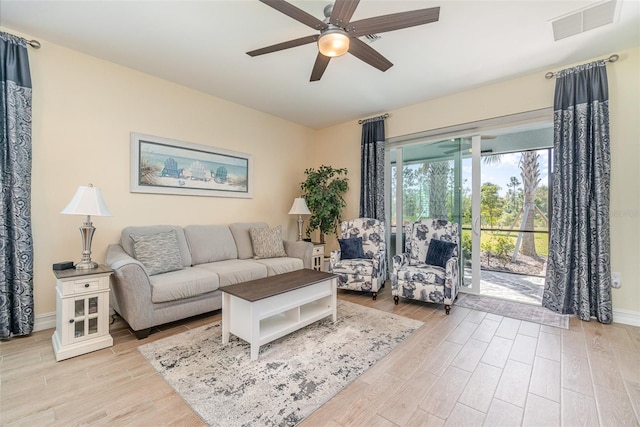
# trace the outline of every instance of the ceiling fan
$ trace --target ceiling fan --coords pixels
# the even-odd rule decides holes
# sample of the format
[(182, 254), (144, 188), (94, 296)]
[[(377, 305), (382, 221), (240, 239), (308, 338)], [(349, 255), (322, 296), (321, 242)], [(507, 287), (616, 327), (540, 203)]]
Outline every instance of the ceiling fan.
[(320, 33), (284, 42), (247, 52), (252, 57), (317, 42), (319, 51), (312, 71), (310, 81), (318, 81), (322, 76), (331, 58), (343, 55), (348, 52), (368, 64), (384, 72), (394, 64), (357, 37), (392, 31), (438, 21), (440, 8), (436, 7), (403, 12), (349, 22), (359, 3), (359, 0), (336, 0), (334, 4), (327, 5), (324, 10), (325, 20), (320, 20), (286, 1), (282, 0), (259, 0), (263, 3), (296, 20), (320, 32)]

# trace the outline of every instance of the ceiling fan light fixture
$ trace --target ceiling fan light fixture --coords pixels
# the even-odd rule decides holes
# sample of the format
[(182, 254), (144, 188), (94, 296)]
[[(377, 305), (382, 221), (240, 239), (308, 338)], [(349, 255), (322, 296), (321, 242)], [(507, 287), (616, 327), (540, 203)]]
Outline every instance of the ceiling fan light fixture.
[(340, 29), (330, 29), (323, 33), (318, 40), (318, 48), (321, 54), (328, 57), (337, 57), (343, 55), (349, 51), (349, 37), (346, 32)]

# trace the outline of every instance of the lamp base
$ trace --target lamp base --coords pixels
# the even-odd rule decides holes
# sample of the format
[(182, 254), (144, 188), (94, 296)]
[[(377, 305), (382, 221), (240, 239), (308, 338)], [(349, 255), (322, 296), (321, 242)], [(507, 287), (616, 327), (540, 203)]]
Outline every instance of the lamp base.
[(82, 244), (83, 248), (81, 261), (76, 264), (76, 270), (88, 270), (97, 268), (99, 265), (91, 260), (91, 245), (92, 239), (95, 229), (91, 222), (90, 216), (87, 216), (85, 221), (80, 229), (79, 228), (82, 238)]
[(301, 215), (299, 215), (299, 217), (297, 221), (298, 225), (298, 236), (297, 240), (300, 241), (302, 240), (303, 220)]
[(75, 270), (89, 270), (94, 269), (98, 267), (98, 264), (94, 262), (90, 261), (80, 261), (80, 262), (76, 264), (75, 268), (77, 269)]

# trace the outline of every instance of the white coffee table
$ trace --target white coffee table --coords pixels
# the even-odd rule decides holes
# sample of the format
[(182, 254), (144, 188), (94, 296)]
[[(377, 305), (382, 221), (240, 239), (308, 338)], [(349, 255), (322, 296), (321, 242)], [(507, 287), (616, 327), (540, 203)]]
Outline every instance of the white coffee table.
[(265, 278), (228, 286), (222, 288), (222, 344), (228, 343), (230, 333), (235, 335), (251, 344), (251, 360), (257, 360), (260, 346), (265, 344), (331, 315), (334, 323), (337, 319), (336, 304), (337, 275), (309, 269), (304, 269)]

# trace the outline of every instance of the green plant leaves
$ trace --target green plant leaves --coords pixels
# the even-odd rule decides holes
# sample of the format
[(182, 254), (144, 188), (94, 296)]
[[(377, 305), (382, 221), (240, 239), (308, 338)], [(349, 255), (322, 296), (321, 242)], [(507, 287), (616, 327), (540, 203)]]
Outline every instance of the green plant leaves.
[(336, 234), (337, 228), (341, 221), (341, 216), (343, 209), (346, 205), (343, 195), (348, 191), (348, 179), (346, 176), (348, 172), (346, 168), (334, 168), (330, 166), (323, 165), (316, 169), (310, 168), (305, 170), (306, 180), (301, 183), (301, 188), (308, 207), (312, 213), (306, 232), (307, 238), (316, 229), (320, 230), (322, 242), (324, 239), (324, 234)]

